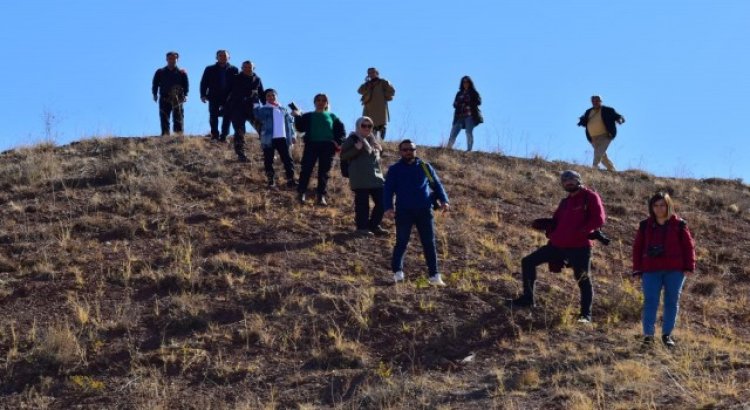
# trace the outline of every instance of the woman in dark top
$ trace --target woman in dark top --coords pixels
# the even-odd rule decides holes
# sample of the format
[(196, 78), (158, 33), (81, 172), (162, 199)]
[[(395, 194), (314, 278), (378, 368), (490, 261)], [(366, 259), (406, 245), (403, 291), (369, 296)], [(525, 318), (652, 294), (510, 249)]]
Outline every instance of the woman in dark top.
[(686, 223), (674, 213), (674, 207), (671, 197), (665, 193), (657, 193), (649, 201), (649, 218), (641, 222), (636, 235), (633, 247), (633, 266), (634, 276), (641, 277), (644, 299), (642, 321), (644, 337), (643, 341), (644, 345), (651, 345), (654, 340), (656, 317), (662, 289), (664, 293), (664, 300), (662, 324), (662, 341), (668, 348), (675, 347), (675, 342), (671, 335), (676, 323), (680, 296), (685, 280), (695, 269), (695, 251), (694, 242)]
[(295, 121), (295, 127), (298, 132), (304, 133), (304, 146), (298, 190), (298, 201), (305, 203), (307, 189), (316, 161), (318, 164), (317, 204), (327, 206), (326, 196), (327, 192), (327, 183), (334, 156), (346, 136), (344, 126), (337, 116), (328, 111), (329, 103), (326, 94), (317, 94), (314, 98), (315, 111), (302, 114), (298, 112), (292, 113), (297, 117)]
[(484, 121), (479, 108), (481, 104), (481, 98), (474, 86), (472, 79), (468, 76), (461, 77), (460, 86), (453, 103), (454, 111), (453, 123), (448, 142), (447, 147), (452, 148), (455, 142), (457, 136), (461, 129), (464, 129), (467, 137), (467, 151), (471, 151), (473, 146), (473, 129)]

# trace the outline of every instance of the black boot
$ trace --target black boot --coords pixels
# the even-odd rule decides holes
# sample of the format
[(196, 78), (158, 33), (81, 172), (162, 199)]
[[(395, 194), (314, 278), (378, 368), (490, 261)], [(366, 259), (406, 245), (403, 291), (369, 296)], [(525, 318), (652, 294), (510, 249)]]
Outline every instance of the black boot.
[(531, 308), (535, 307), (534, 296), (534, 280), (523, 279), (523, 294), (519, 297), (510, 301), (510, 306), (517, 308), (531, 307)]

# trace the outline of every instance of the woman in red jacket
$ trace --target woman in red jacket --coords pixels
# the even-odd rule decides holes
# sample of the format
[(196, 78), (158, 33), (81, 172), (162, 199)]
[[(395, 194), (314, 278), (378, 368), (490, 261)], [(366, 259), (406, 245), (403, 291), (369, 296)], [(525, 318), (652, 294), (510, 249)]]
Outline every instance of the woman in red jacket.
[(634, 275), (641, 277), (644, 300), (642, 321), (644, 337), (643, 344), (653, 344), (654, 338), (656, 317), (662, 289), (664, 290), (664, 301), (662, 327), (662, 341), (669, 348), (676, 346), (671, 334), (676, 324), (680, 294), (685, 280), (695, 269), (695, 255), (694, 242), (686, 223), (674, 213), (674, 207), (671, 197), (665, 193), (656, 193), (649, 201), (649, 218), (641, 222), (633, 246), (633, 265)]

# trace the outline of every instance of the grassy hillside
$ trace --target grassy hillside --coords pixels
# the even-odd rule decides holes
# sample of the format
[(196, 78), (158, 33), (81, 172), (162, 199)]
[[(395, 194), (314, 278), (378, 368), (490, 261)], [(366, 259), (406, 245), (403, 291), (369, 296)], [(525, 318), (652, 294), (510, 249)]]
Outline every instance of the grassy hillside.
[[(659, 178), (640, 171), (607, 173), (563, 163), (428, 148), (418, 153), (437, 168), (451, 197), (454, 211), (436, 216), (439, 260), (448, 288), (429, 288), (416, 233), (406, 258), (407, 283), (393, 287), (388, 263), (395, 236), (363, 239), (353, 235), (353, 194), (335, 169), (328, 208), (296, 205), (294, 191), (266, 189), (257, 140), (250, 143), (251, 164), (238, 164), (228, 145), (210, 145), (203, 139), (88, 139), (65, 147), (39, 146), (0, 154), (0, 407), (5, 408), (121, 408), (154, 409), (481, 408), (524, 409), (743, 408), (750, 400), (750, 189), (739, 181)], [(595, 290), (594, 325), (575, 324), (579, 293), (569, 270), (555, 275), (540, 267), (538, 290), (541, 305), (533, 311), (509, 310), (503, 302), (519, 293), (520, 259), (547, 240), (527, 227), (533, 218), (549, 216), (564, 193), (556, 180), (560, 170), (573, 167), (602, 195), (609, 217), (605, 231), (614, 239), (609, 247), (596, 247), (593, 262)], [(698, 271), (686, 284), (677, 331), (678, 350), (639, 348), (641, 292), (628, 280), (631, 241), (648, 197), (656, 190), (670, 190), (697, 240)], [(385, 166), (395, 161), (395, 145), (389, 145)]]

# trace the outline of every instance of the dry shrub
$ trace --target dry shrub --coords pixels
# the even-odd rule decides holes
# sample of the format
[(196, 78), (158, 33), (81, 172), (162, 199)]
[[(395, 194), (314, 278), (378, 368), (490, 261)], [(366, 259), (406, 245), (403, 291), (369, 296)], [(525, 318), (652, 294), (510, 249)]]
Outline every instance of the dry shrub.
[(591, 398), (583, 392), (571, 390), (564, 390), (559, 392), (554, 396), (549, 404), (554, 408), (554, 406), (559, 406), (568, 410), (593, 410), (597, 408)]
[(34, 351), (34, 355), (39, 358), (44, 359), (50, 363), (65, 367), (70, 367), (79, 363), (85, 359), (85, 352), (79, 341), (77, 336), (69, 326), (60, 324), (49, 327), (44, 333), (40, 342), (36, 347)]
[(643, 296), (637, 284), (625, 279), (615, 282), (606, 295), (599, 295), (597, 302), (599, 306), (598, 310), (602, 312), (606, 317), (608, 323), (615, 324), (623, 321), (628, 322), (632, 322), (640, 320), (643, 302)]
[(13, 160), (3, 161), (0, 167), (0, 179), (6, 187), (19, 186), (35, 186), (52, 181), (61, 180), (63, 173), (63, 169), (60, 158), (56, 155), (53, 144), (41, 144), (35, 147), (21, 149), (12, 153)]
[(512, 376), (510, 381), (510, 385), (513, 390), (533, 390), (538, 388), (541, 382), (541, 378), (538, 370), (534, 368), (528, 368), (520, 371)]
[(720, 284), (716, 278), (708, 277), (709, 278), (700, 279), (690, 286), (690, 292), (702, 296), (712, 296)]

